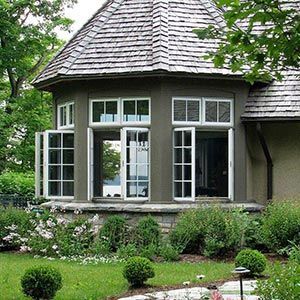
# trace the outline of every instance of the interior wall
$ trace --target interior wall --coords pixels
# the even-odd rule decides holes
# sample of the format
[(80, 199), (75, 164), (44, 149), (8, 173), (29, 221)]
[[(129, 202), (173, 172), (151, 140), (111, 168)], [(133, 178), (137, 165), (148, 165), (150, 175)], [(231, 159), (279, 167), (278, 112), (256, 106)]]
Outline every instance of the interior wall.
[[(300, 198), (300, 123), (291, 122), (279, 123), (262, 123), (262, 129), (273, 160), (273, 190), (274, 200), (279, 199)], [(248, 141), (248, 148), (251, 161), (252, 191), (252, 197), (260, 203), (265, 204), (267, 199), (267, 167), (265, 158), (255, 130), (255, 125), (247, 125)]]

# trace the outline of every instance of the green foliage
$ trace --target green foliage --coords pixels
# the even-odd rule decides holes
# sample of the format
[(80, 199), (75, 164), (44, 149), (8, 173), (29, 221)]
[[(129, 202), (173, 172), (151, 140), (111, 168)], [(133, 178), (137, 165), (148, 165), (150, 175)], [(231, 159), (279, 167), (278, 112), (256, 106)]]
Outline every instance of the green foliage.
[(177, 224), (170, 234), (170, 240), (172, 245), (181, 252), (188, 253), (200, 253), (210, 257), (214, 257), (222, 255), (230, 251), (235, 251), (241, 246), (241, 237), (243, 234), (244, 227), (241, 221), (243, 218), (243, 214), (239, 211), (225, 211), (218, 207), (202, 207), (196, 210), (187, 211), (181, 215)]
[(270, 279), (258, 281), (257, 286), (257, 293), (260, 297), (261, 300), (274, 300), (272, 299), (281, 300), (296, 300), (300, 299), (300, 288), (299, 284), (300, 280), (300, 263), (290, 263), (286, 264), (282, 264), (277, 263), (271, 268)]
[(150, 278), (153, 278), (155, 275), (153, 267), (148, 259), (143, 257), (133, 257), (129, 259), (128, 259), (125, 265), (123, 270), (123, 274), (124, 278), (128, 281), (131, 286), (135, 287), (139, 287), (143, 286), (146, 281)]
[(160, 256), (166, 261), (178, 261), (180, 257), (179, 256), (179, 251), (172, 246), (173, 245), (167, 244), (163, 244), (160, 248)]
[(11, 207), (5, 209), (0, 207), (0, 251), (2, 247), (3, 249), (12, 248), (16, 248), (20, 246), (20, 238), (26, 236), (33, 226), (30, 221), (33, 215), (28, 213), (23, 210)]
[(121, 153), (112, 147), (111, 143), (107, 142), (103, 143), (103, 174), (104, 180), (113, 180), (118, 174), (119, 176), (120, 169)]
[(133, 239), (138, 248), (145, 248), (151, 245), (157, 246), (160, 244), (161, 240), (161, 230), (159, 225), (156, 220), (152, 217), (151, 216), (148, 216), (141, 218), (135, 228), (134, 227)]
[(53, 299), (57, 291), (62, 288), (62, 277), (59, 271), (54, 268), (46, 266), (39, 266), (41, 267), (36, 267), (28, 269), (25, 273), (21, 279), (21, 284), (23, 292), (25, 295), (30, 297), (35, 300), (44, 299), (44, 300)]
[[(220, 41), (218, 49), (207, 55), (207, 58), (212, 59), (216, 67), (229, 66), (233, 72), (246, 72), (246, 79), (251, 82), (258, 80), (269, 81), (273, 75), (281, 80), (281, 71), (288, 67), (298, 68), (300, 63), (300, 38), (299, 34), (300, 20), (299, 10), (294, 7), (282, 6), (280, 1), (265, 0), (261, 1), (219, 0), (215, 2), (222, 10), (226, 26), (208, 26), (207, 28), (194, 30), (200, 39), (216, 39)], [(260, 26), (260, 30), (256, 31), (257, 26)], [(271, 24), (273, 26), (265, 26)]]
[(300, 243), (300, 204), (296, 202), (290, 201), (284, 202), (275, 202), (268, 206), (262, 220), (262, 226), (263, 234), (266, 243), (270, 250), (277, 251), (290, 245), (290, 242)]
[(104, 224), (102, 228), (100, 229), (99, 234), (100, 239), (105, 239), (110, 247), (111, 251), (115, 252), (126, 240), (128, 230), (125, 218), (120, 216), (114, 215), (109, 217), (108, 217)]
[(32, 198), (34, 197), (35, 189), (35, 182), (34, 173), (32, 172), (21, 173), (13, 172), (5, 172), (0, 175), (0, 194), (18, 194), (16, 195)]
[(121, 245), (118, 249), (116, 253), (117, 256), (122, 259), (127, 259), (138, 255), (138, 249), (137, 249), (135, 244), (130, 243), (126, 245)]
[(239, 252), (235, 259), (235, 266), (238, 267), (243, 267), (249, 270), (250, 270), (251, 274), (254, 275), (258, 275), (262, 273), (265, 270), (267, 261), (266, 257), (260, 252), (257, 250), (248, 249), (244, 249)]
[(251, 215), (247, 218), (246, 223), (244, 237), (244, 241), (243, 246), (247, 248), (259, 250), (266, 250), (265, 240), (264, 239), (262, 229), (262, 219), (261, 215), (252, 217)]
[(150, 261), (154, 261), (156, 259), (158, 252), (158, 246), (154, 244), (150, 244), (146, 246), (143, 246), (145, 247), (139, 249), (140, 255), (142, 257), (144, 257), (150, 260)]

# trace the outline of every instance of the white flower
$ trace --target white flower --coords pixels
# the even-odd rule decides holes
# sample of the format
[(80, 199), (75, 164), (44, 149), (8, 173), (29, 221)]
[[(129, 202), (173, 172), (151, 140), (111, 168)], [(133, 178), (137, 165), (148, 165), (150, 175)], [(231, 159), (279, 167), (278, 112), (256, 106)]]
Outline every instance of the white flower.
[(190, 281), (185, 281), (187, 282), (183, 282), (183, 285), (186, 286), (190, 285)]
[(89, 220), (90, 223), (98, 223), (99, 219), (100, 219), (98, 214), (94, 215), (94, 217), (90, 219)]
[(25, 252), (23, 253), (27, 252), (30, 252), (32, 249), (30, 247), (26, 246), (21, 246), (20, 248), (20, 252)]
[(58, 246), (57, 245), (53, 245), (52, 248), (53, 250), (57, 250), (58, 248)]
[(202, 275), (198, 275), (195, 277), (199, 280), (201, 280), (205, 278), (205, 275), (204, 275), (200, 274)]
[(10, 225), (12, 226), (6, 226), (5, 229), (12, 231), (13, 231), (17, 230), (18, 226), (14, 224)]
[(46, 220), (48, 221), (46, 222), (48, 227), (52, 228), (53, 226), (54, 228), (55, 224), (52, 220), (48, 219), (50, 220)]

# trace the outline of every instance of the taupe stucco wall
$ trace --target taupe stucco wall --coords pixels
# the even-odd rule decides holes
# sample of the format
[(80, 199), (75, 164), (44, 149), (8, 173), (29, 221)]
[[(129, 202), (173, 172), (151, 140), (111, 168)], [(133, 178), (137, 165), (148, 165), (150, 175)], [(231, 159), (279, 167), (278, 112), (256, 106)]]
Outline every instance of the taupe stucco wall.
[(60, 85), (55, 88), (54, 98), (56, 104), (71, 100), (75, 100), (75, 201), (87, 201), (87, 129), (89, 125), (88, 118), (89, 99), (97, 97), (140, 97), (147, 96), (151, 98), (151, 187), (150, 196), (152, 202), (172, 202), (172, 134), (173, 130), (172, 121), (172, 96), (191, 96), (202, 97), (209, 96), (234, 98), (235, 138), (235, 201), (242, 202), (247, 201), (247, 177), (248, 173), (246, 170), (248, 153), (244, 126), (240, 120), (248, 94), (249, 86), (241, 81), (205, 79), (179, 78), (140, 78), (138, 79), (120, 79), (81, 81)]
[[(262, 129), (273, 160), (273, 189), (274, 199), (286, 199), (295, 197), (300, 198), (300, 123), (291, 122), (279, 123), (262, 123)], [(251, 125), (247, 125), (248, 139), (248, 147), (251, 159), (249, 167), (249, 173), (252, 178), (252, 197), (260, 203), (265, 203), (267, 196), (267, 185), (266, 162), (264, 155), (255, 131), (255, 124)]]

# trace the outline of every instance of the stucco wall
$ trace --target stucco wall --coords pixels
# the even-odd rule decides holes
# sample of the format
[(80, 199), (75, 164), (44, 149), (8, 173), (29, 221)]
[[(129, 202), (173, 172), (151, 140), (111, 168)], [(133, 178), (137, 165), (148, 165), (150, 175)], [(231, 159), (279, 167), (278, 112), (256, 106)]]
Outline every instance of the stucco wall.
[[(293, 122), (287, 123), (280, 122), (282, 123), (262, 123), (262, 129), (273, 160), (273, 189), (274, 199), (284, 199), (296, 197), (300, 198), (300, 123)], [(267, 196), (267, 178), (266, 161), (255, 130), (255, 125), (247, 125), (248, 139), (248, 148), (251, 161), (249, 165), (249, 174), (252, 178), (252, 186), (251, 197), (261, 203), (265, 203)]]
[(241, 81), (209, 79), (181, 78), (140, 78), (138, 79), (120, 79), (84, 81), (62, 84), (56, 87), (54, 95), (55, 104), (75, 100), (75, 200), (80, 201), (86, 201), (87, 197), (87, 139), (88, 117), (89, 98), (100, 97), (137, 97), (146, 96), (151, 97), (151, 191), (151, 201), (163, 203), (172, 201), (172, 134), (173, 130), (172, 121), (172, 96), (190, 96), (203, 97), (207, 96), (224, 97), (230, 97), (234, 99), (235, 139), (235, 200), (239, 202), (247, 201), (247, 154), (245, 129), (240, 120), (248, 94), (249, 86)]

